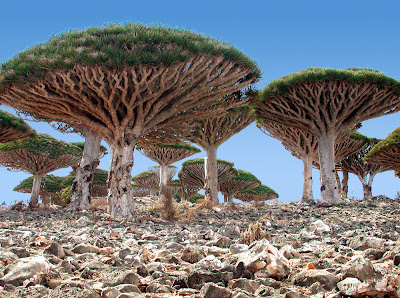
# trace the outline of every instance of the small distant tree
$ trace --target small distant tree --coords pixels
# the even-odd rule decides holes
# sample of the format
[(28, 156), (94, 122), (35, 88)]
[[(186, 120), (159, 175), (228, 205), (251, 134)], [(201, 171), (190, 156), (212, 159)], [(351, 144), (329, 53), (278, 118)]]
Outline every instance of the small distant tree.
[[(150, 196), (155, 196), (158, 191), (159, 191), (160, 181), (160, 167), (158, 166), (151, 166), (153, 167), (149, 167), (148, 171), (143, 172), (137, 175), (132, 178), (132, 181), (139, 185), (143, 187), (145, 187), (149, 190)], [(167, 181), (167, 182), (173, 178), (177, 171), (177, 167), (171, 165), (166, 167), (166, 172), (165, 170)]]
[[(181, 171), (178, 173), (179, 179), (183, 184), (185, 189), (189, 191), (192, 195), (198, 192), (199, 189), (203, 189), (205, 186), (205, 182), (206, 180), (204, 168), (205, 160), (201, 158), (197, 159), (192, 159), (184, 162), (182, 165)], [(236, 175), (236, 173), (233, 167), (234, 163), (225, 160), (217, 159), (217, 178), (220, 184)], [(219, 186), (217, 184), (217, 190), (219, 190)]]
[(374, 164), (378, 165), (383, 166), (392, 170), (399, 171), (400, 167), (400, 128), (397, 128), (384, 139), (375, 145), (366, 155), (365, 159), (367, 163), (372, 165)]
[(5, 143), (7, 142), (21, 140), (35, 136), (35, 131), (25, 122), (20, 118), (15, 116), (10, 113), (0, 110), (0, 143)]
[(148, 188), (141, 185), (134, 183), (136, 184), (132, 184), (132, 192), (134, 197), (145, 197), (150, 196), (150, 192)]
[(235, 198), (244, 202), (249, 202), (253, 201), (257, 203), (258, 202), (276, 199), (280, 196), (275, 192), (275, 191), (267, 186), (263, 185), (250, 189), (247, 189), (239, 192), (235, 194), (234, 198)]
[(24, 171), (34, 175), (31, 199), (29, 204), (30, 208), (36, 208), (38, 205), (38, 201), (42, 176), (57, 169), (68, 167), (77, 163), (77, 162), (81, 157), (82, 153), (81, 149), (66, 142), (61, 141), (45, 134), (37, 134), (34, 138), (18, 141), (0, 144), (0, 164), (9, 168), (19, 171)]
[(318, 147), (321, 183), (321, 200), (328, 203), (337, 203), (340, 199), (336, 178), (335, 165), (335, 154), (334, 147), (338, 136), (350, 130), (356, 124), (369, 119), (396, 112), (400, 110), (400, 84), (397, 80), (390, 78), (379, 72), (369, 69), (354, 68), (341, 70), (335, 69), (310, 68), (310, 69), (287, 75), (269, 84), (261, 93), (257, 101), (254, 105), (257, 118), (266, 121), (274, 121), (284, 125), (291, 126), (309, 132), (318, 139)]
[(168, 189), (168, 166), (178, 161), (193, 155), (202, 151), (198, 148), (188, 144), (163, 144), (161, 145), (155, 145), (147, 147), (137, 147), (138, 151), (147, 157), (156, 162), (160, 164), (160, 198), (164, 205), (164, 210), (170, 210), (169, 215), (171, 217), (175, 217), (173, 205), (173, 196), (166, 196), (166, 194), (170, 193)]
[(357, 139), (363, 142), (360, 150), (356, 153), (344, 159), (336, 165), (342, 170), (355, 175), (358, 177), (363, 186), (364, 200), (372, 199), (372, 183), (374, 178), (378, 173), (383, 172), (390, 169), (386, 167), (378, 164), (369, 164), (365, 162), (365, 157), (367, 153), (371, 151), (374, 146), (381, 141), (380, 139), (370, 138), (357, 132), (352, 135), (352, 138)]
[[(39, 192), (40, 197), (45, 208), (49, 208), (50, 206), (51, 196), (53, 196), (62, 189), (61, 183), (63, 178), (58, 176), (50, 175), (44, 175), (41, 180)], [(32, 193), (32, 189), (34, 180), (34, 176), (30, 176), (19, 183), (13, 190), (18, 192), (25, 193)]]
[[(206, 151), (207, 155), (205, 170), (205, 186), (204, 186), (206, 198), (211, 200), (213, 204), (218, 204), (218, 190), (217, 157), (217, 149), (220, 146), (231, 137), (244, 129), (254, 121), (253, 115), (248, 107), (241, 107), (243, 108), (233, 109), (218, 117), (210, 117), (204, 120), (198, 121), (198, 131), (190, 137), (188, 140), (202, 147)], [(252, 91), (250, 89), (247, 96), (241, 92), (237, 92), (236, 96), (240, 98), (245, 98), (247, 102), (253, 95)]]
[(184, 198), (185, 192), (182, 184), (180, 180), (170, 180), (168, 183), (168, 187), (170, 188), (173, 195), (173, 196), (177, 197), (181, 199)]
[(241, 169), (233, 169), (236, 171), (236, 175), (229, 179), (221, 183), (220, 184), (220, 191), (224, 196), (225, 200), (223, 201), (233, 203), (233, 198), (236, 193), (244, 190), (253, 188), (261, 185), (261, 182), (257, 178), (257, 177), (250, 173)]

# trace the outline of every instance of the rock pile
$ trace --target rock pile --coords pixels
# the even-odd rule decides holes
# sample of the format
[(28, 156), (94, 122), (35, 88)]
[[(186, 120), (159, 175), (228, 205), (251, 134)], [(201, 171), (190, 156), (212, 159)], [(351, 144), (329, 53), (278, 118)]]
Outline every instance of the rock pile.
[(102, 211), (72, 213), (61, 209), (45, 211), (32, 211), (0, 210), (0, 297), (94, 297), (118, 298), (139, 297), (205, 297), (209, 298), (290, 297), (400, 297), (400, 277), (399, 273), (400, 255), (400, 202), (382, 199), (367, 202), (349, 201), (339, 206), (304, 205), (293, 202), (282, 203), (276, 202), (261, 205), (239, 204), (233, 207), (216, 207), (211, 210), (199, 210), (194, 220), (185, 219), (169, 222), (162, 219), (155, 210), (141, 210), (134, 220), (117, 220), (109, 217)]

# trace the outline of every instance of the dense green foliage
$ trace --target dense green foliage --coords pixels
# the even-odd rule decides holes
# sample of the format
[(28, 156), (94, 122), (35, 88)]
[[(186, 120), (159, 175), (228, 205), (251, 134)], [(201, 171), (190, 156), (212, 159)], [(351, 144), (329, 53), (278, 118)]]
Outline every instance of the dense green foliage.
[(57, 194), (51, 197), (51, 202), (56, 205), (63, 207), (67, 206), (70, 203), (71, 199), (71, 186), (70, 186), (63, 188), (61, 191), (57, 192)]
[(36, 133), (35, 132), (29, 125), (20, 118), (9, 113), (5, 111), (0, 110), (0, 127), (12, 127), (17, 130), (25, 132), (30, 132), (32, 136)]
[[(202, 163), (204, 164), (204, 158), (198, 158), (194, 159), (188, 160), (183, 163), (182, 162), (182, 167), (186, 166), (186, 165)], [(221, 159), (217, 159), (217, 163), (224, 163), (232, 166), (233, 168), (234, 164), (235, 163), (228, 161), (226, 161)]]
[(262, 184), (262, 185), (259, 186), (254, 188), (248, 189), (240, 192), (242, 193), (246, 193), (258, 195), (270, 195), (274, 194), (278, 196), (279, 198), (279, 195), (272, 189), (267, 186)]
[(237, 175), (232, 178), (233, 179), (237, 180), (252, 181), (257, 181), (261, 183), (257, 177), (250, 173), (244, 170), (240, 169), (233, 169), (236, 171)]
[(334, 69), (324, 68), (309, 68), (309, 69), (286, 75), (270, 83), (265, 89), (260, 92), (258, 100), (263, 101), (271, 97), (284, 94), (288, 91), (290, 87), (300, 84), (325, 80), (336, 80), (347, 81), (358, 84), (369, 82), (381, 86), (390, 86), (397, 90), (400, 95), (400, 82), (394, 79), (389, 77), (378, 71), (367, 68)]
[[(107, 185), (108, 171), (101, 169), (95, 169), (92, 184), (95, 185)], [(66, 176), (61, 178), (63, 179), (61, 186), (64, 188), (70, 186), (71, 186), (76, 177), (75, 173), (72, 171)]]
[(385, 148), (391, 147), (394, 146), (400, 146), (400, 127), (396, 129), (391, 133), (384, 139), (374, 146), (371, 151), (366, 154), (365, 160), (367, 161), (369, 157), (371, 157), (379, 153), (379, 151)]
[(51, 158), (56, 158), (62, 155), (67, 154), (78, 156), (82, 155), (82, 151), (80, 148), (63, 141), (58, 140), (46, 134), (36, 134), (35, 137), (28, 139), (0, 144), (0, 151), (8, 151), (20, 149), (25, 149), (34, 154), (39, 155), (45, 155)]
[(382, 139), (372, 138), (368, 137), (358, 132), (354, 132), (351, 136), (351, 137), (356, 139), (360, 139), (364, 140), (364, 142), (369, 144), (374, 143), (380, 142), (381, 140)]
[(147, 177), (155, 176), (156, 174), (155, 172), (149, 171), (145, 171), (141, 173), (140, 173), (133, 177), (132, 176), (132, 181), (134, 181), (138, 179), (149, 178)]
[[(85, 143), (86, 142), (73, 142), (69, 143), (71, 144), (78, 147), (83, 151)], [(100, 146), (100, 152), (103, 154), (107, 154), (107, 148), (105, 146), (101, 145)]]
[[(63, 188), (60, 186), (63, 179), (64, 178), (52, 175), (44, 175), (41, 180), (41, 184), (40, 189), (50, 193), (55, 193), (61, 190)], [(16, 191), (23, 191), (28, 189), (30, 190), (32, 189), (34, 176), (31, 176), (21, 181), (13, 190)]]
[(101, 28), (91, 27), (84, 30), (70, 31), (54, 37), (49, 41), (35, 46), (18, 54), (10, 60), (1, 66), (0, 89), (10, 83), (25, 82), (34, 78), (41, 78), (47, 70), (60, 69), (72, 69), (76, 64), (85, 65), (101, 65), (110, 69), (119, 69), (141, 65), (161, 65), (170, 66), (176, 63), (183, 62), (196, 55), (205, 55), (224, 56), (251, 71), (250, 77), (261, 78), (261, 72), (255, 62), (234, 47), (221, 41), (188, 31), (159, 26), (147, 26), (136, 23), (125, 25), (109, 25)]

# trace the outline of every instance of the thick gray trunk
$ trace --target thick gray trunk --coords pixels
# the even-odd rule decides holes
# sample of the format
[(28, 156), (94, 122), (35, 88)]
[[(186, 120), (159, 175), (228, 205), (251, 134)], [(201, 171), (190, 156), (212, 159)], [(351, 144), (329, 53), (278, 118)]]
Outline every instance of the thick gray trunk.
[(313, 197), (312, 186), (313, 182), (312, 177), (312, 158), (308, 157), (305, 157), (302, 159), (303, 163), (303, 175), (304, 179), (303, 188), (303, 195), (301, 201), (301, 203), (309, 203), (314, 201)]
[(323, 134), (319, 137), (318, 142), (318, 146), (320, 169), (321, 191), (321, 198), (322, 202), (327, 203), (339, 203), (340, 199), (336, 177), (334, 149), (335, 139), (335, 133), (329, 133), (327, 134)]
[(207, 156), (205, 160), (205, 195), (206, 199), (210, 199), (213, 204), (217, 204), (219, 203), (218, 196), (218, 181), (217, 160), (216, 156), (217, 148), (215, 147), (210, 147), (206, 150)]
[(111, 157), (110, 170), (108, 180), (108, 194), (107, 198), (108, 202), (108, 213), (113, 216), (133, 217), (133, 207), (131, 181), (131, 173), (133, 165), (133, 153), (136, 143), (125, 141), (123, 145), (117, 146), (113, 145), (111, 149)]
[(32, 208), (36, 208), (38, 207), (38, 203), (40, 191), (41, 181), (43, 175), (34, 175), (33, 180), (32, 190), (31, 194), (31, 198), (29, 203), (29, 207)]
[(349, 178), (348, 173), (349, 175), (348, 171), (342, 171), (343, 175), (342, 184), (342, 194), (344, 198), (347, 198), (348, 192), (348, 176)]
[(72, 185), (71, 192), (71, 202), (68, 207), (69, 209), (74, 210), (87, 210), (91, 209), (90, 203), (92, 183), (95, 170), (99, 164), (100, 149), (101, 141), (102, 140), (101, 136), (92, 132), (85, 134), (86, 139), (82, 157), (81, 161), (76, 171), (76, 177)]

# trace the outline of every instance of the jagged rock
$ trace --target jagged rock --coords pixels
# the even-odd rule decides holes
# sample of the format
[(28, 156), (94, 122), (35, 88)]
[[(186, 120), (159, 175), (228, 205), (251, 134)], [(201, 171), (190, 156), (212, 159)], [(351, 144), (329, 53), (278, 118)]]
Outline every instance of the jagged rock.
[(357, 250), (365, 250), (369, 248), (372, 248), (379, 249), (383, 248), (385, 240), (383, 239), (378, 238), (374, 237), (367, 237), (362, 235), (358, 235), (349, 241), (349, 246), (354, 249)]
[(236, 243), (234, 244), (232, 244), (229, 248), (230, 252), (233, 254), (237, 254), (242, 252), (246, 252), (248, 249), (248, 245), (244, 244)]
[(295, 275), (294, 279), (294, 283), (299, 286), (303, 286), (307, 287), (312, 285), (313, 283), (318, 282), (322, 285), (324, 289), (329, 290), (334, 289), (339, 281), (339, 278), (335, 275), (325, 270), (315, 269), (311, 269), (313, 270), (307, 270), (299, 273)]
[(97, 247), (92, 245), (86, 244), (80, 244), (76, 246), (72, 249), (73, 254), (74, 253), (77, 254), (92, 253), (99, 254), (100, 252), (100, 248)]
[(374, 267), (372, 263), (369, 259), (366, 259), (361, 257), (357, 257), (349, 261), (350, 267), (344, 271), (344, 277), (353, 277), (359, 279), (360, 281), (364, 281), (370, 279), (374, 276), (375, 272)]
[(29, 257), (30, 254), (29, 253), (26, 249), (27, 248), (21, 247), (13, 247), (12, 249), (11, 247), (11, 252), (15, 254), (19, 258), (24, 258)]
[(207, 283), (201, 288), (200, 292), (204, 297), (211, 298), (231, 298), (232, 294), (232, 292), (231, 291), (227, 289), (216, 285), (212, 283)]
[(292, 245), (285, 245), (279, 250), (282, 255), (288, 260), (296, 258), (301, 258), (301, 257), (300, 253), (296, 250), (294, 249)]
[(36, 256), (34, 257), (30, 257), (21, 259), (17, 263), (12, 266), (5, 276), (0, 279), (0, 285), (8, 284), (12, 284), (16, 286), (20, 286), (27, 280), (33, 277), (37, 274), (41, 273), (45, 273), (51, 269), (52, 265), (44, 257), (40, 256)]
[(339, 290), (342, 295), (351, 296), (355, 296), (359, 293), (362, 288), (366, 288), (367, 284), (362, 282), (356, 278), (351, 277), (347, 277), (347, 278), (341, 281), (337, 284), (337, 286)]
[(63, 247), (62, 247), (57, 243), (54, 242), (49, 245), (49, 246), (44, 249), (43, 254), (47, 255), (51, 255), (56, 256), (56, 257), (61, 259), (65, 258), (65, 253)]
[(316, 220), (315, 222), (311, 223), (310, 228), (309, 226), (310, 231), (317, 235), (321, 235), (325, 233), (329, 233), (331, 231), (330, 227), (321, 220)]
[(238, 288), (243, 290), (251, 294), (254, 294), (257, 289), (259, 288), (259, 284), (256, 282), (255, 281), (244, 278), (242, 278), (240, 279), (234, 280), (229, 283), (230, 285), (228, 286), (232, 289), (234, 289)]
[(262, 285), (256, 290), (257, 291), (253, 294), (257, 297), (270, 297), (275, 295), (276, 291), (273, 287)]

